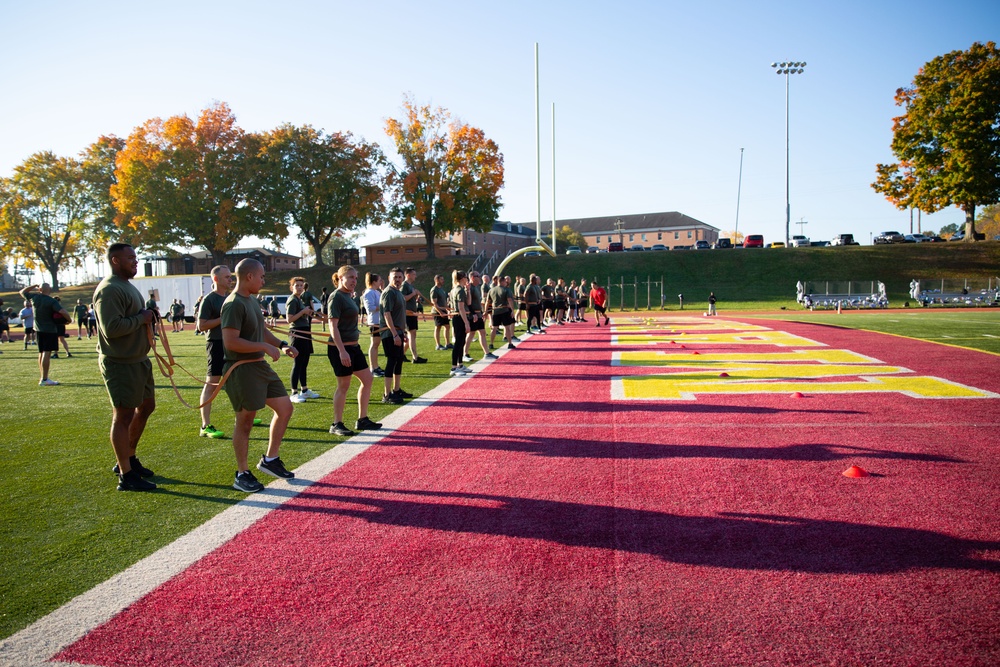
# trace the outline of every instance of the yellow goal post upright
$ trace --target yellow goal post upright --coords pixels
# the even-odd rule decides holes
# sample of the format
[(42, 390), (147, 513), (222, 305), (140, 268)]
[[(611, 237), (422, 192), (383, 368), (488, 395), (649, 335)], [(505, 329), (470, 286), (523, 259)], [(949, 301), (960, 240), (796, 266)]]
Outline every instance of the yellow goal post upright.
[(539, 67), (538, 42), (534, 44), (535, 67), (535, 114), (536, 156), (536, 226), (535, 245), (521, 248), (509, 254), (500, 264), (494, 272), (494, 275), (503, 275), (503, 271), (512, 260), (529, 252), (544, 252), (552, 256), (556, 256), (556, 222), (555, 199), (555, 103), (552, 104), (552, 239), (552, 247), (550, 247), (542, 240), (541, 235), (540, 148), (539, 76)]

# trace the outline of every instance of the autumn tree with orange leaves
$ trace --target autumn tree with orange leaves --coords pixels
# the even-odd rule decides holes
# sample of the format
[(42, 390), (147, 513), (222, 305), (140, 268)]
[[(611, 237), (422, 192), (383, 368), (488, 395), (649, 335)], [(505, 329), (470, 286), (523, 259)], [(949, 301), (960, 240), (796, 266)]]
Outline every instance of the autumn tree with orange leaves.
[(490, 231), (501, 207), (499, 193), (504, 178), (503, 157), (496, 143), (486, 137), (482, 130), (452, 119), (446, 109), (415, 105), (408, 96), (403, 102), (403, 118), (386, 120), (385, 131), (394, 143), (402, 164), (400, 168), (391, 170), (388, 177), (390, 197), (390, 216), (398, 229), (407, 230), (415, 224), (424, 232), (428, 258), (435, 258), (434, 243), (436, 237), (466, 229), (481, 232)]
[(248, 204), (253, 173), (252, 156), (260, 150), (260, 136), (243, 132), (226, 103), (217, 103), (202, 111), (196, 123), (184, 114), (166, 119), (154, 118), (132, 131), (118, 157), (111, 193), (124, 224), (139, 234), (144, 247), (163, 248), (172, 245), (203, 247), (212, 253), (214, 262), (223, 263), (226, 253), (247, 235), (267, 238), (276, 244), (288, 235), (285, 221), (267, 219)]
[(899, 162), (877, 165), (878, 178), (871, 186), (900, 209), (915, 208), (932, 213), (954, 204), (965, 212), (965, 240), (972, 241), (976, 239), (975, 216), (976, 207), (1000, 202), (1000, 52), (993, 41), (985, 44), (975, 43), (968, 51), (954, 51), (933, 59), (921, 68), (910, 87), (898, 89), (895, 102), (906, 110), (904, 114), (894, 118), (892, 150)]
[(325, 266), (324, 249), (332, 240), (362, 227), (381, 224), (385, 219), (384, 189), (387, 164), (378, 146), (356, 139), (349, 134), (336, 133), (328, 135), (308, 125), (300, 127), (285, 124), (261, 137), (261, 148), (256, 158), (254, 206), (271, 219), (293, 223), (313, 249), (317, 266)]

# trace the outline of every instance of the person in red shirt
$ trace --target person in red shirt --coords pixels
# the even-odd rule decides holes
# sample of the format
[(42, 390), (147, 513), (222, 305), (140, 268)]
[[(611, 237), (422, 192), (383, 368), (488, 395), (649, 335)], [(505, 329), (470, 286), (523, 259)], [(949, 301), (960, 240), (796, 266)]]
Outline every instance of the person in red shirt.
[(596, 281), (593, 281), (589, 296), (591, 304), (596, 314), (597, 320), (597, 326), (601, 327), (600, 316), (604, 316), (604, 322), (605, 326), (609, 326), (609, 319), (606, 313), (607, 294), (606, 290), (598, 285)]

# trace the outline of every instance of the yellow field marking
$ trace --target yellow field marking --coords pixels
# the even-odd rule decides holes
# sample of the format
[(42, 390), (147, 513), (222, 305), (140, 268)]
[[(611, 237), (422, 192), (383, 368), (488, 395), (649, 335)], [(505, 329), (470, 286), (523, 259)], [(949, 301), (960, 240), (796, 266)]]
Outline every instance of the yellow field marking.
[(663, 323), (657, 323), (638, 325), (611, 325), (614, 332), (642, 332), (671, 330), (679, 334), (692, 335), (686, 332), (702, 330), (719, 331), (767, 331), (771, 328), (753, 324), (725, 323), (720, 322), (711, 324), (695, 325), (674, 325)]
[(661, 366), (684, 367), (710, 366), (716, 371), (719, 364), (736, 364), (740, 365), (779, 362), (817, 362), (821, 364), (878, 364), (883, 363), (877, 359), (846, 350), (832, 349), (828, 348), (777, 352), (766, 352), (718, 353), (706, 352), (695, 355), (688, 351), (628, 351), (613, 353), (612, 366), (638, 366), (657, 367)]
[(612, 379), (612, 400), (696, 400), (698, 395), (715, 394), (791, 394), (795, 392), (806, 394), (883, 393), (897, 393), (916, 398), (1000, 398), (1000, 394), (970, 387), (935, 377), (862, 377), (857, 381), (835, 382), (735, 382), (724, 380), (683, 380), (661, 375), (619, 376)]
[(681, 339), (674, 335), (653, 334), (645, 335), (613, 335), (611, 344), (643, 345), (668, 344), (672, 341), (681, 344), (689, 345), (712, 344), (739, 345), (774, 345), (784, 347), (827, 347), (825, 344), (782, 331), (763, 331), (754, 333), (689, 333)]

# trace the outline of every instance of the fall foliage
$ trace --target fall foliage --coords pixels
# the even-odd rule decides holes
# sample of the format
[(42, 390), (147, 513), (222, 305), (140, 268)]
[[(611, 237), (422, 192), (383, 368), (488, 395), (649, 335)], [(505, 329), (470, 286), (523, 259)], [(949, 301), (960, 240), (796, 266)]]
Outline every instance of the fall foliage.
[(924, 65), (915, 77), (911, 86), (897, 90), (895, 102), (906, 110), (904, 114), (894, 118), (892, 148), (898, 163), (877, 165), (878, 178), (871, 186), (900, 209), (914, 208), (933, 213), (953, 204), (966, 213), (965, 239), (975, 240), (975, 211), (977, 206), (994, 204), (1000, 201), (1000, 55), (994, 41), (983, 44), (976, 42), (968, 51), (954, 51), (934, 59)]
[(499, 192), (504, 180), (503, 157), (495, 142), (487, 138), (482, 130), (453, 120), (447, 110), (415, 105), (409, 97), (403, 103), (403, 118), (386, 120), (386, 133), (394, 142), (402, 163), (401, 168), (389, 171), (390, 214), (399, 230), (407, 230), (415, 223), (424, 231), (428, 258), (434, 258), (434, 237), (466, 229), (484, 232), (492, 227), (500, 208)]

